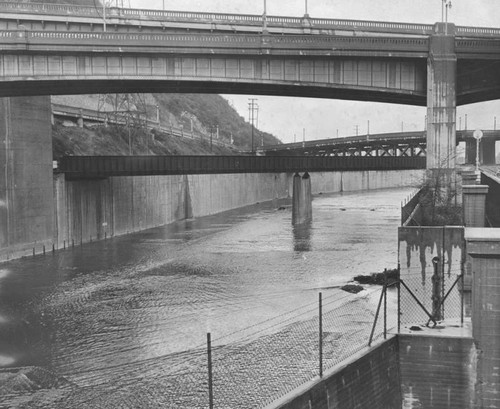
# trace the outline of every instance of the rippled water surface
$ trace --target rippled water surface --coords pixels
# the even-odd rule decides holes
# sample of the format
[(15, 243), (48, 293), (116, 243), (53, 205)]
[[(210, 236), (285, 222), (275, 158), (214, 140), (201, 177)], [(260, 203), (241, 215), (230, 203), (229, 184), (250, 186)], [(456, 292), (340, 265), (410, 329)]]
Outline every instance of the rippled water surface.
[[(0, 392), (9, 367), (37, 366), (61, 378), (56, 386), (65, 393), (50, 397), (31, 391), (27, 407), (63, 407), (73, 400), (78, 407), (204, 407), (189, 400), (192, 393), (182, 389), (196, 380), (203, 397), (207, 377), (196, 368), (206, 366), (204, 351), (207, 331), (214, 337), (214, 348), (224, 348), (224, 366), (243, 367), (250, 356), (255, 360), (263, 354), (287, 355), (281, 342), (300, 323), (304, 329), (299, 336), (304, 344), (310, 341), (311, 309), (299, 310), (304, 306), (314, 306), (320, 290), (332, 302), (346, 302), (345, 294), (337, 288), (357, 274), (376, 272), (395, 267), (397, 262), (397, 229), (400, 219), (400, 201), (410, 192), (406, 189), (388, 190), (319, 196), (313, 200), (313, 223), (294, 229), (291, 224), (291, 209), (287, 206), (258, 205), (219, 215), (181, 222), (168, 226), (33, 258), (22, 259), (0, 265)], [(238, 352), (245, 350), (246, 358), (238, 362)], [(373, 305), (373, 300), (366, 296), (365, 305)], [(103, 395), (115, 397), (104, 404)], [(8, 398), (19, 404), (19, 396)], [(339, 336), (331, 332), (332, 343)]]

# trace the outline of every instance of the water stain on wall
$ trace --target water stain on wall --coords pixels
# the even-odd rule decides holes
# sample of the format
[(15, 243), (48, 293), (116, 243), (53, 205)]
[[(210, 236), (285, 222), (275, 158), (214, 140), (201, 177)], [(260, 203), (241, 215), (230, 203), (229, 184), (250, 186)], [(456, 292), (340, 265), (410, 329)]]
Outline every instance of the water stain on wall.
[(444, 256), (445, 271), (449, 278), (453, 271), (457, 271), (461, 269), (464, 240), (464, 231), (463, 227), (448, 226), (444, 227), (401, 227), (398, 232), (399, 248), (399, 261), (406, 261), (405, 265), (409, 269), (416, 266), (414, 258), (417, 256), (420, 267), (422, 282), (426, 282), (427, 274), (432, 274), (433, 271), (428, 272), (428, 267), (432, 265), (432, 258), (437, 257), (442, 261)]

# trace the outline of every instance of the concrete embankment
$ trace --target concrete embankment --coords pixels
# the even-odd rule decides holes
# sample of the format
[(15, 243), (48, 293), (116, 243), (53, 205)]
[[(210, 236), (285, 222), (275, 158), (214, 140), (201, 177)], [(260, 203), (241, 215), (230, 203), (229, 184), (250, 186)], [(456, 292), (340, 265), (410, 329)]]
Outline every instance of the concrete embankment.
[[(205, 216), (260, 202), (290, 197), (292, 190), (293, 174), (241, 174), (219, 175), (161, 176), (115, 177), (101, 180), (81, 181), (65, 181), (63, 175), (58, 175), (54, 180), (55, 203), (56, 211), (55, 242), (56, 248), (83, 243), (163, 225), (188, 218)], [(406, 186), (418, 177), (419, 171), (404, 171), (400, 172), (345, 172), (315, 173), (311, 174), (313, 193), (365, 190), (393, 187)]]
[[(65, 181), (64, 176), (55, 174), (53, 181), (53, 202), (46, 205), (48, 209), (54, 208), (53, 232), (47, 231), (45, 239), (26, 237), (23, 242), (13, 247), (7, 246), (0, 250), (0, 256), (2, 260), (35, 254), (80, 244), (159, 226), (188, 218), (205, 216), (260, 202), (290, 197), (292, 192), (293, 174), (250, 174), (116, 177), (98, 180)], [(366, 190), (414, 185), (420, 176), (422, 171), (365, 171), (363, 172), (333, 172), (311, 173), (312, 194)]]

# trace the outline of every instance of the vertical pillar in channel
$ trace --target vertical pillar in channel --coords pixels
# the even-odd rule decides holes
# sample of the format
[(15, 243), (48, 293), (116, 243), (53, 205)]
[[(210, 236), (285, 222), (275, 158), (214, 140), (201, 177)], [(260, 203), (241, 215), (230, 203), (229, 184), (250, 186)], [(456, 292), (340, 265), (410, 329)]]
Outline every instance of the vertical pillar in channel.
[(312, 203), (311, 182), (310, 175), (306, 172), (302, 177), (297, 173), (294, 175), (293, 182), (292, 212), (292, 223), (295, 225), (305, 223), (312, 220)]

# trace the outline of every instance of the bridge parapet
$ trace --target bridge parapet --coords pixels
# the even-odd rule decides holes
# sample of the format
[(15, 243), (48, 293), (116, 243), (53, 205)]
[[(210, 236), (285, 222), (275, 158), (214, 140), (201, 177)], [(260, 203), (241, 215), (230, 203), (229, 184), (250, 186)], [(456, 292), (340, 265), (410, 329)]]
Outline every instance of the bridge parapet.
[(2, 30), (0, 34), (0, 41), (3, 49), (8, 49), (10, 44), (15, 44), (16, 49), (21, 45), (25, 45), (27, 50), (47, 49), (43, 46), (57, 47), (62, 46), (71, 46), (73, 50), (81, 50), (88, 46), (93, 50), (97, 47), (107, 47), (111, 45), (118, 47), (124, 51), (129, 50), (133, 47), (141, 46), (141, 51), (145, 53), (162, 48), (162, 50), (188, 48), (211, 47), (213, 53), (223, 48), (225, 52), (229, 46), (236, 54), (240, 49), (242, 54), (254, 54), (256, 49), (259, 56), (264, 48), (269, 53), (277, 53), (285, 49), (287, 54), (296, 49), (298, 55), (314, 55), (320, 52), (325, 55), (340, 54), (352, 50), (372, 55), (379, 55), (381, 51), (388, 53), (398, 51), (407, 54), (426, 54), (428, 49), (428, 40), (424, 38), (364, 37), (338, 36), (325, 35), (321, 36), (294, 35), (284, 36), (264, 36), (253, 34), (201, 34), (135, 33), (54, 31), (38, 30)]

